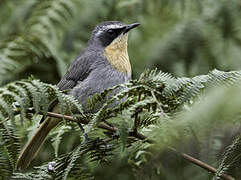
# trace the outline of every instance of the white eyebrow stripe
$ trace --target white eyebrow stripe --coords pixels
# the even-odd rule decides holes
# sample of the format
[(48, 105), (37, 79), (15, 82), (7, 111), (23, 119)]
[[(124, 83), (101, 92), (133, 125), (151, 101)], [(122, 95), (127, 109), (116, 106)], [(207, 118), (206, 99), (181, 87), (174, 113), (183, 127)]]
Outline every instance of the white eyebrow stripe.
[(98, 36), (104, 31), (100, 30), (95, 34)]
[(124, 26), (120, 24), (111, 24), (109, 25), (104, 26), (105, 28), (110, 29), (120, 28)]
[(99, 36), (102, 32), (103, 34), (103, 30), (104, 31), (107, 29), (113, 29), (120, 28), (124, 27), (124, 25), (118, 24), (111, 24), (104, 26), (100, 29), (97, 31), (96, 35)]

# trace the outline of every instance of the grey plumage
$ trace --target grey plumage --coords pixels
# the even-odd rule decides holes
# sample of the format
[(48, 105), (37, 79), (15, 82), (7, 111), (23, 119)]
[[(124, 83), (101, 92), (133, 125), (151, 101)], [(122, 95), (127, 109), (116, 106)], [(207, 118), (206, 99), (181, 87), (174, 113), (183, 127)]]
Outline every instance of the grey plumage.
[[(121, 22), (117, 21), (106, 21), (95, 27), (93, 31), (85, 49), (73, 62), (66, 73), (57, 85), (60, 91), (69, 90), (69, 94), (73, 96), (82, 104), (84, 112), (95, 112), (99, 109), (87, 109), (87, 104), (88, 98), (91, 98), (95, 93), (99, 93), (105, 89), (112, 87), (116, 85), (128, 82), (131, 78), (131, 74), (127, 74), (120, 71), (113, 67), (104, 55), (104, 49), (117, 37), (97, 37), (99, 32), (107, 30), (108, 25), (112, 26), (113, 25), (117, 27), (116, 29), (121, 32), (126, 25)], [(49, 106), (49, 112), (55, 107), (59, 100), (55, 99)], [(41, 124), (44, 120), (44, 116), (40, 122)], [(113, 95), (119, 91), (111, 94)]]
[(65, 74), (57, 85), (60, 90), (72, 89), (78, 82), (83, 81), (85, 80), (92, 71), (98, 69), (105, 68), (105, 66), (110, 66), (106, 58), (103, 54), (104, 54), (104, 50), (107, 45), (113, 40), (99, 39), (95, 35), (106, 26), (113, 24), (117, 24), (121, 26), (125, 26), (122, 22), (114, 21), (108, 21), (102, 23), (96, 27), (93, 31), (85, 49), (83, 53), (76, 58), (69, 68), (66, 74)]
[[(81, 55), (76, 58), (58, 84), (59, 91), (68, 90), (68, 93), (77, 99), (82, 104), (84, 112), (96, 112), (101, 107), (100, 103), (95, 109), (88, 109), (87, 104), (88, 98), (92, 97), (95, 93), (99, 93), (107, 88), (109, 88), (119, 84), (128, 82), (131, 78), (131, 69), (127, 49), (127, 38), (128, 40), (127, 32), (131, 29), (139, 25), (138, 23), (127, 25), (117, 21), (108, 21), (101, 24), (94, 29), (89, 40), (86, 48)], [(25, 169), (29, 164), (36, 154), (46, 138), (49, 132), (60, 123), (62, 119), (50, 118), (49, 117), (40, 121), (41, 125), (37, 131), (25, 147), (19, 158), (17, 167), (20, 169)], [(50, 111), (59, 112), (57, 99), (50, 104)], [(113, 95), (118, 92), (117, 88), (111, 95)]]
[(82, 105), (85, 112), (94, 112), (97, 110), (88, 110), (86, 105), (88, 100), (92, 96), (96, 93), (99, 93), (107, 88), (109, 88), (119, 84), (128, 82), (131, 78), (130, 76), (119, 71), (112, 67), (104, 56), (102, 52), (96, 53), (87, 56), (84, 54), (77, 59), (70, 68), (68, 72), (62, 79), (58, 85), (60, 90), (71, 89), (69, 94), (75, 97)]
[(131, 78), (130, 73), (129, 75), (119, 71), (113, 67), (111, 65), (107, 59), (104, 55), (104, 51), (105, 47), (109, 45), (113, 41), (106, 38), (103, 40), (106, 42), (103, 42), (96, 37), (96, 35), (100, 30), (104, 30), (110, 25), (115, 24), (116, 26), (125, 27), (125, 24), (117, 21), (107, 21), (109, 22), (104, 22), (95, 28), (88, 43), (87, 47), (81, 55), (77, 57), (61, 80), (57, 85), (60, 90), (65, 90), (70, 89), (69, 94), (73, 95), (83, 106), (84, 112), (94, 112), (97, 110), (88, 110), (86, 105), (89, 98), (96, 93), (99, 93), (107, 88), (112, 87), (116, 85), (128, 82)]

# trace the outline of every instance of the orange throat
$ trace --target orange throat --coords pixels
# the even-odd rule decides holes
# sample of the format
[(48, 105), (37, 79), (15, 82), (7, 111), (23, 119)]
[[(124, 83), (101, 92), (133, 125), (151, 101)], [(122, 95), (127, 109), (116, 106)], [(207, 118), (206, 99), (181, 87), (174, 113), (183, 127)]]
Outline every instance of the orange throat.
[(128, 54), (127, 47), (128, 34), (127, 33), (117, 38), (109, 45), (105, 48), (104, 53), (105, 56), (111, 65), (115, 68), (121, 72), (125, 73), (130, 76), (131, 76), (131, 67)]

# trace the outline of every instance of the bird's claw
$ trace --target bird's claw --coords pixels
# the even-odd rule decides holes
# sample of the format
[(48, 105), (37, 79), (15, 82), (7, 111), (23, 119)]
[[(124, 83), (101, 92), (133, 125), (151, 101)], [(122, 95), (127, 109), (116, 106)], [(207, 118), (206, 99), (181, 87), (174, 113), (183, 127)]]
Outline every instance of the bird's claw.
[(87, 134), (86, 132), (85, 134), (85, 131), (82, 125), (80, 125), (82, 124), (78, 122), (78, 124), (82, 132), (84, 137), (84, 141), (87, 142), (90, 140)]

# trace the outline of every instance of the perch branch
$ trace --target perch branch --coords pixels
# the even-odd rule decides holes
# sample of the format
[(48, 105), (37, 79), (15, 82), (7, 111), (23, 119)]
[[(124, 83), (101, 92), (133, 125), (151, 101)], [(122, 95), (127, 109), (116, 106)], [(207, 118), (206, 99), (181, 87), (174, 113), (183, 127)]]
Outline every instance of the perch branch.
[[(89, 123), (89, 121), (84, 119), (78, 119), (71, 116), (65, 115), (60, 114), (52, 112), (47, 112), (47, 116), (61, 119), (64, 118), (66, 120), (78, 123), (87, 124)], [(133, 137), (135, 137), (142, 140), (145, 140), (150, 143), (153, 143), (153, 141), (147, 139), (147, 137), (139, 133), (134, 132), (130, 132), (129, 135)], [(99, 124), (98, 127), (100, 128), (114, 132), (118, 131), (119, 129), (115, 127), (104, 124)]]
[[(217, 169), (191, 156), (184, 153), (181, 153), (181, 156), (188, 161), (214, 174), (217, 172)], [(73, 116), (64, 115), (52, 112), (47, 112), (47, 116), (53, 117), (61, 119), (63, 118), (70, 121), (78, 123), (87, 124), (88, 124), (89, 121), (84, 119), (78, 119), (71, 117)], [(129, 136), (135, 137), (141, 140), (145, 140), (150, 143), (154, 143), (155, 142), (147, 138), (147, 137), (135, 131), (133, 131), (129, 133)], [(98, 127), (104, 129), (114, 132), (119, 130), (118, 128), (109, 126), (110, 125), (103, 124), (99, 124)], [(222, 174), (221, 177), (226, 180), (235, 180), (234, 178), (228, 175), (224, 174)]]
[[(188, 161), (199, 166), (200, 167), (213, 173), (214, 174), (218, 171), (213, 167), (195, 158), (194, 158), (191, 156), (184, 153), (181, 153), (181, 156)], [(224, 174), (222, 174), (221, 177), (226, 180), (235, 180), (234, 178), (228, 175)]]

